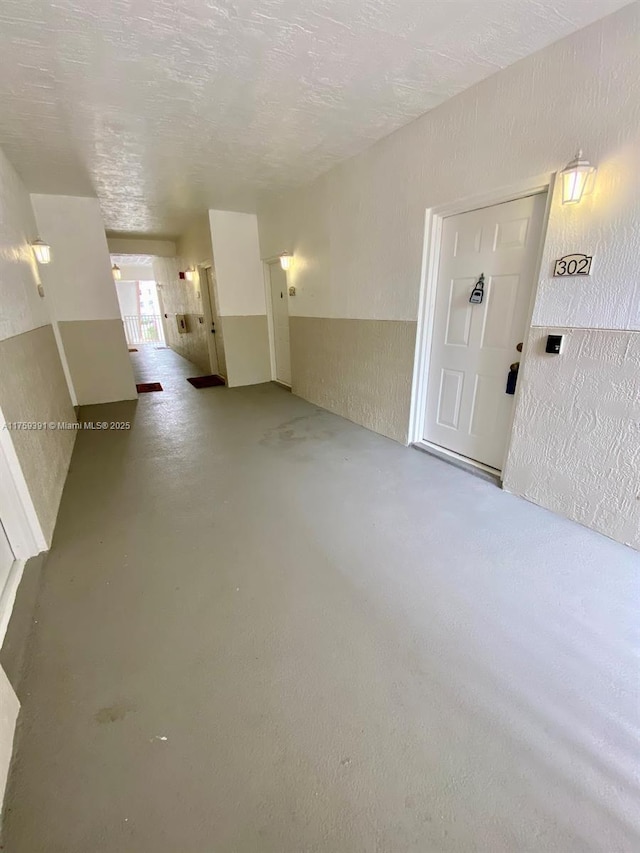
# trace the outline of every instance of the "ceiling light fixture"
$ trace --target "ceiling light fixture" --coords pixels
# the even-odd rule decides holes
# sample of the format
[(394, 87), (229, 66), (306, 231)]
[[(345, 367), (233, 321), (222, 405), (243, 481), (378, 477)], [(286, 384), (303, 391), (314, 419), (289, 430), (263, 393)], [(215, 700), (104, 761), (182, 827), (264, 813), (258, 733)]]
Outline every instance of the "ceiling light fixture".
[(121, 276), (122, 276), (121, 270), (117, 264), (112, 265), (112, 274), (115, 281), (121, 280)]
[(46, 264), (50, 263), (51, 257), (51, 249), (49, 245), (37, 237), (31, 244), (36, 260), (41, 264)]
[(562, 204), (576, 204), (580, 202), (583, 196), (591, 193), (595, 185), (595, 178), (597, 170), (583, 155), (583, 151), (579, 149), (574, 160), (570, 161), (561, 173), (562, 179)]
[(280, 254), (280, 264), (282, 269), (286, 271), (292, 268), (293, 262), (293, 256), (288, 252), (284, 252)]

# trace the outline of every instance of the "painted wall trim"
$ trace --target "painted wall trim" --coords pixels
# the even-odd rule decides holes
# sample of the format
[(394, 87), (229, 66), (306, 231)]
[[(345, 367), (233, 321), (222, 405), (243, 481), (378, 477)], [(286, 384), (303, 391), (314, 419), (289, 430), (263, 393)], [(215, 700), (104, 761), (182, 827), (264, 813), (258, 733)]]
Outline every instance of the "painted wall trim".
[(51, 324), (59, 354), (63, 371), (72, 403), (74, 407), (78, 405), (78, 401), (70, 370), (61, 336), (57, 320), (52, 320)]
[[(427, 209), (425, 213), (424, 242), (421, 270), (415, 355), (412, 382), (411, 404), (407, 442), (411, 444), (423, 440), (425, 408), (432, 341), (442, 225), (445, 218), (478, 209), (504, 203), (534, 194), (547, 193), (547, 199), (530, 303), (522, 356), (522, 361), (526, 357), (527, 343), (540, 276), (540, 272), (554, 188), (555, 172), (541, 175), (485, 193), (461, 198), (446, 204)], [(513, 410), (517, 408), (519, 390), (517, 387)], [(505, 454), (506, 461), (511, 443), (511, 431)]]

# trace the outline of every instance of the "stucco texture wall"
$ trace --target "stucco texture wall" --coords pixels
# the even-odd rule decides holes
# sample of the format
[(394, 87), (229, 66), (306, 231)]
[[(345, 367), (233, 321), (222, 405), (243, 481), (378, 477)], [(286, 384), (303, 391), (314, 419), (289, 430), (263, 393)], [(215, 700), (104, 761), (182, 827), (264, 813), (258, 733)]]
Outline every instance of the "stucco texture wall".
[(49, 303), (38, 295), (37, 285), (41, 283), (39, 269), (30, 246), (37, 235), (37, 226), (30, 199), (18, 175), (0, 148), (0, 341), (50, 322)]
[[(41, 270), (41, 275), (51, 306), (53, 320), (57, 328), (75, 401), (80, 405), (134, 399), (137, 395), (113, 278), (108, 247), (98, 200), (94, 198), (35, 194), (31, 196), (39, 232), (52, 247), (52, 262)], [(68, 334), (65, 342), (63, 324)], [(102, 333), (107, 326), (111, 334)]]
[[(510, 452), (505, 473), (505, 483), (510, 490), (626, 543), (640, 549), (640, 333), (607, 330), (542, 328), (535, 327), (529, 339), (529, 357), (524, 364)], [(548, 333), (564, 334), (563, 354), (559, 356), (544, 353)]]
[[(51, 299), (39, 297), (40, 272), (29, 244), (37, 234), (37, 226), (29, 195), (5, 155), (0, 151), (0, 410), (5, 421), (49, 422), (76, 421), (51, 323)], [(27, 487), (46, 542), (50, 544), (76, 432), (52, 430), (24, 431), (10, 431), (10, 436), (20, 467), (14, 476), (22, 478)]]
[[(416, 324), (408, 321), (360, 320), (292, 316), (290, 320), (290, 342), (292, 365), (292, 392), (331, 411), (340, 411), (344, 416), (386, 436), (401, 442), (405, 440), (409, 409), (411, 377), (415, 344)], [(369, 353), (370, 358), (362, 359), (362, 352)]]
[[(263, 199), (259, 211), (261, 254), (266, 258), (286, 249), (295, 253), (295, 265), (288, 275), (298, 294), (290, 302), (290, 314), (303, 317), (416, 321), (421, 283), (426, 209), (469, 199), (551, 174), (565, 165), (580, 144), (599, 170), (595, 194), (573, 210), (562, 206), (556, 194), (551, 212), (533, 321), (536, 326), (584, 327), (640, 330), (640, 281), (634, 269), (640, 244), (640, 84), (637, 72), (640, 4), (636, 3), (490, 77), (305, 186), (280, 197)], [(350, 398), (349, 413), (339, 404), (333, 410), (365, 424), (368, 392), (352, 384), (347, 372), (338, 371), (325, 379), (334, 386), (328, 395), (337, 401)], [(554, 280), (551, 273), (552, 259), (576, 250), (596, 255), (593, 276), (586, 280)], [(515, 434), (511, 452), (537, 466), (555, 455), (549, 448), (558, 439), (544, 432)], [(565, 492), (537, 496), (540, 503), (558, 508), (575, 519), (577, 474)], [(582, 461), (584, 489), (589, 490), (590, 472), (600, 464), (597, 448), (586, 447)], [(584, 424), (575, 409), (569, 411), (565, 431), (583, 432)], [(629, 490), (626, 483), (610, 494), (615, 506), (621, 509)], [(610, 444), (620, 443), (620, 420), (608, 421)], [(596, 526), (615, 537), (620, 532), (602, 517)], [(410, 392), (404, 372), (397, 375), (397, 384), (406, 383), (404, 410), (408, 412)], [(604, 355), (594, 370), (610, 376), (611, 364)], [(374, 349), (363, 347), (357, 357), (365, 363), (374, 357)], [(531, 364), (530, 383), (548, 378)], [(506, 486), (518, 492), (521, 487), (507, 476)], [(531, 347), (526, 357), (533, 362), (541, 356)], [(613, 470), (612, 476), (624, 478), (625, 468)], [(408, 438), (408, 418), (399, 440)], [(535, 400), (538, 391), (533, 383), (528, 392)]]
[[(155, 258), (153, 262), (154, 277), (159, 288), (159, 294), (162, 313), (167, 315), (164, 319), (164, 328), (167, 345), (176, 352), (195, 364), (206, 375), (210, 370), (206, 322), (200, 323), (199, 318), (204, 318), (202, 302), (200, 295), (200, 284), (196, 277), (193, 282), (179, 278), (179, 272), (186, 270), (188, 264), (183, 263), (182, 258)], [(187, 330), (183, 333), (179, 332), (176, 317), (177, 313), (185, 315)]]
[(260, 253), (257, 216), (253, 214), (216, 210), (209, 210), (209, 217), (215, 268), (216, 293), (220, 325), (223, 331), (227, 381), (230, 386), (236, 386), (262, 383), (271, 380), (268, 325), (267, 321), (264, 271)]
[[(74, 423), (76, 419), (69, 395), (52, 327), (48, 324), (0, 342), (0, 405), (6, 422)], [(11, 438), (47, 544), (51, 543), (59, 506), (76, 435), (74, 429), (11, 429)]]
[[(598, 244), (598, 269), (591, 281), (599, 299), (587, 313), (593, 316), (606, 301), (599, 286), (615, 297), (624, 293), (624, 305), (617, 310), (617, 321), (626, 323), (635, 285), (628, 284), (640, 187), (638, 45), (640, 7), (637, 3), (493, 75), (321, 176), (311, 184), (277, 198), (263, 198), (258, 215), (262, 257), (270, 257), (286, 249), (295, 253), (295, 264), (288, 277), (298, 290), (289, 311), (302, 316), (413, 320), (417, 318), (426, 209), (491, 192), (563, 168), (579, 144), (600, 169), (593, 201), (572, 210), (553, 210), (547, 238), (547, 258), (577, 241)], [(543, 283), (534, 322), (543, 322), (539, 309), (562, 305), (552, 282)]]

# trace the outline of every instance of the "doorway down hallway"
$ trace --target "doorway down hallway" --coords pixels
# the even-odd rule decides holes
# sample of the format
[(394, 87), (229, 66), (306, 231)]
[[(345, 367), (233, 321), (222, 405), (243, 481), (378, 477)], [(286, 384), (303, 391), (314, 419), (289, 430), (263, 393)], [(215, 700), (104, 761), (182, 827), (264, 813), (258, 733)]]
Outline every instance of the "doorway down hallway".
[(499, 490), (491, 484), (323, 411), (274, 385), (194, 390), (184, 378), (200, 372), (170, 350), (142, 349), (132, 355), (138, 382), (160, 381), (165, 389), (132, 403), (84, 408), (85, 421), (131, 421), (132, 429), (79, 432), (51, 551), (45, 564), (26, 667), (17, 692), (23, 704), (4, 818), (4, 848), (12, 853), (455, 853), (629, 853), (640, 848), (638, 803), (637, 553)]

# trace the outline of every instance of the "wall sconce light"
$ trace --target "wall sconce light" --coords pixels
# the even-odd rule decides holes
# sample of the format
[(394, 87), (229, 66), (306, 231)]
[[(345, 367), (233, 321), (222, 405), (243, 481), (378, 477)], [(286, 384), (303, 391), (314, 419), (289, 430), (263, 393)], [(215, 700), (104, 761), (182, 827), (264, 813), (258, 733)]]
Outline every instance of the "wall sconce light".
[(284, 252), (280, 254), (280, 264), (282, 269), (286, 271), (292, 268), (293, 262), (293, 256), (288, 252)]
[(596, 167), (592, 166), (588, 160), (584, 158), (582, 150), (579, 150), (573, 160), (566, 165), (565, 169), (561, 172), (562, 180), (562, 204), (576, 204), (580, 202), (583, 196), (591, 193), (595, 185), (595, 178), (597, 171)]
[(112, 267), (112, 274), (115, 281), (121, 280), (121, 270), (118, 265), (114, 264)]
[(46, 264), (50, 263), (51, 257), (51, 251), (50, 246), (40, 239), (39, 238), (30, 243), (37, 261), (41, 264)]
[(195, 271), (193, 267), (189, 267), (185, 272), (185, 276), (186, 280), (192, 282), (194, 279), (195, 275)]

